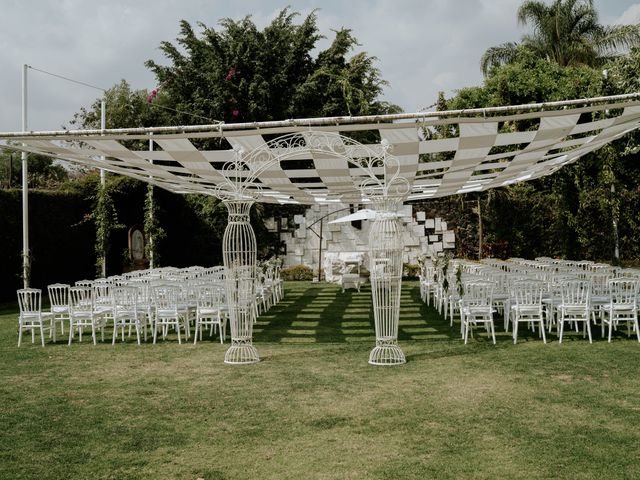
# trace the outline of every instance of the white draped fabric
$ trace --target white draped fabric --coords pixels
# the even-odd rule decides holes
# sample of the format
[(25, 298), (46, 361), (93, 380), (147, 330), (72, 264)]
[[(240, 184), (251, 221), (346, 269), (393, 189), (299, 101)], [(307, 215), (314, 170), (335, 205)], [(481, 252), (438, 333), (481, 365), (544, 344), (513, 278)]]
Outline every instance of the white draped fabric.
[[(356, 203), (363, 200), (361, 185), (367, 174), (355, 165), (365, 156), (394, 156), (398, 162), (400, 175), (408, 180), (411, 189), (406, 200), (427, 199), (499, 187), (547, 175), (635, 129), (640, 126), (640, 103), (634, 95), (582, 101), (576, 108), (573, 100), (556, 110), (509, 107), (472, 111), (419, 113), (356, 118), (352, 117), (208, 126), (170, 127), (144, 129), (64, 132), (0, 133), (0, 139), (23, 143), (9, 147), (58, 158), (136, 178), (177, 193), (201, 193), (215, 195), (219, 184), (251, 174), (224, 167), (238, 155), (254, 157), (248, 169), (260, 168), (252, 195), (257, 201), (307, 204), (333, 202)], [(295, 142), (283, 143), (278, 137), (298, 134)], [(384, 166), (376, 166), (371, 173), (382, 176)], [(441, 131), (446, 126), (447, 136), (436, 134)], [(149, 140), (153, 141), (154, 151), (148, 149)], [(517, 112), (503, 114), (503, 110)]]

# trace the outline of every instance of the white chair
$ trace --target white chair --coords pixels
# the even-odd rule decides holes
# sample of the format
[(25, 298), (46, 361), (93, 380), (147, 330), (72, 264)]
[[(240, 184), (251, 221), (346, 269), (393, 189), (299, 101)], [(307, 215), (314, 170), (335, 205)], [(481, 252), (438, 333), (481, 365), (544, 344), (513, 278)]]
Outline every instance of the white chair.
[(463, 330), (464, 343), (467, 344), (469, 332), (473, 335), (472, 327), (476, 326), (479, 324), (484, 324), (485, 328), (490, 331), (494, 345), (496, 343), (495, 336), (495, 330), (493, 318), (493, 300), (492, 298), (494, 286), (491, 282), (473, 282), (465, 284), (463, 294), (459, 301), (460, 305), (460, 312)]
[(533, 326), (535, 331), (535, 324), (539, 323), (540, 333), (545, 344), (546, 342), (542, 298), (545, 287), (544, 283), (539, 281), (520, 281), (513, 284), (511, 290), (511, 298), (510, 315), (513, 326), (513, 333), (514, 345), (517, 341), (518, 327), (519, 323), (525, 322)]
[[(48, 312), (42, 312), (41, 307), (42, 293), (40, 289), (27, 288), (18, 290), (17, 293), (19, 308), (19, 328), (18, 347), (20, 347), (22, 338), (23, 331), (31, 330), (33, 344), (35, 341), (35, 331), (37, 328), (40, 332), (42, 347), (45, 347), (44, 338), (44, 332), (49, 331), (53, 338), (54, 343), (56, 340), (56, 332), (52, 314)], [(50, 322), (46, 327), (45, 322)]]
[(48, 290), (50, 305), (50, 311), (53, 316), (53, 321), (60, 323), (61, 332), (64, 336), (64, 323), (69, 320), (69, 291), (70, 285), (59, 283), (48, 285)]
[(559, 343), (562, 343), (565, 320), (572, 323), (583, 322), (583, 337), (585, 332), (588, 333), (589, 343), (592, 343), (592, 337), (590, 325), (590, 299), (591, 285), (589, 281), (581, 280), (571, 280), (561, 283), (561, 303), (556, 306), (558, 313), (558, 321)]
[(69, 315), (70, 319), (69, 338), (68, 344), (71, 345), (75, 330), (78, 330), (79, 336), (79, 341), (82, 341), (83, 331), (84, 327), (91, 327), (93, 344), (97, 345), (96, 336), (96, 330), (100, 329), (102, 342), (104, 339), (104, 328), (106, 324), (104, 311), (94, 308), (92, 289), (87, 287), (71, 287), (69, 290)]
[(92, 287), (93, 300), (94, 308), (106, 317), (111, 317), (112, 300), (111, 291), (113, 287), (112, 283), (104, 279), (100, 279), (93, 282)]
[(596, 273), (591, 273), (588, 277), (591, 283), (590, 301), (591, 315), (592, 320), (595, 324), (597, 314), (601, 319), (603, 306), (608, 304), (610, 301), (610, 297), (609, 282), (612, 278), (610, 273), (604, 272), (598, 272)]
[(558, 311), (558, 306), (562, 301), (562, 288), (566, 283), (579, 279), (575, 276), (562, 274), (558, 274), (552, 276), (548, 283), (547, 290), (543, 295), (543, 304), (546, 315), (546, 319), (548, 332), (551, 332), (552, 328), (556, 323), (559, 312)]
[(186, 315), (180, 311), (179, 302), (181, 291), (180, 287), (176, 285), (157, 285), (152, 287), (152, 291), (154, 306), (154, 314), (153, 343), (156, 344), (158, 330), (161, 326), (163, 340), (166, 338), (169, 327), (173, 327), (177, 333), (179, 345), (181, 342), (181, 331), (183, 328), (187, 337), (188, 327), (188, 320)]
[[(422, 301), (429, 305), (431, 304), (431, 298), (433, 294), (434, 296), (437, 285), (435, 278), (435, 268), (431, 265), (425, 264), (421, 270), (421, 274), (419, 275), (420, 287), (420, 294)], [(435, 304), (435, 298), (434, 301)]]
[(131, 326), (135, 327), (137, 342), (140, 346), (140, 330), (144, 330), (144, 338), (146, 342), (147, 336), (146, 321), (141, 320), (147, 315), (143, 308), (138, 306), (137, 302), (139, 290), (133, 286), (121, 286), (113, 288), (111, 293), (113, 302), (111, 312), (113, 319), (113, 335), (112, 344), (115, 344), (119, 329), (121, 330), (122, 340), (124, 342), (125, 330), (127, 326), (131, 332)]
[[(601, 327), (603, 337), (604, 335), (604, 327), (606, 323), (609, 327), (608, 336), (608, 342), (611, 342), (612, 334), (613, 329), (617, 328), (619, 322), (626, 322), (628, 327), (632, 324), (639, 342), (640, 342), (640, 329), (638, 323), (637, 301), (639, 284), (638, 280), (625, 278), (609, 280), (610, 298), (610, 302), (602, 306), (603, 317)], [(630, 336), (630, 329), (628, 333)]]
[(198, 287), (198, 297), (197, 302), (194, 344), (196, 344), (199, 336), (202, 341), (202, 326), (210, 326), (210, 335), (214, 334), (216, 327), (219, 331), (220, 343), (223, 343), (226, 335), (226, 326), (228, 315), (228, 309), (225, 302), (225, 295), (224, 291), (220, 286), (214, 285), (202, 285)]
[(273, 269), (273, 282), (275, 299), (275, 303), (279, 303), (284, 297), (284, 292), (283, 281), (280, 274), (281, 270), (280, 266), (276, 265)]

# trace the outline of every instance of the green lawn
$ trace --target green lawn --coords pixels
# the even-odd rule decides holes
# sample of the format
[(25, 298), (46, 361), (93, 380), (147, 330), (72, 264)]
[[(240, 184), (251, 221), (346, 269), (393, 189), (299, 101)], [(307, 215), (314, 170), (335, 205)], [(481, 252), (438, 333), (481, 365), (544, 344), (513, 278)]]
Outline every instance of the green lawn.
[(287, 284), (287, 299), (259, 319), (254, 340), (263, 361), (251, 366), (223, 365), (225, 346), (215, 341), (178, 345), (174, 337), (157, 345), (109, 344), (90, 345), (90, 336), (68, 348), (63, 338), (43, 348), (28, 341), (18, 350), (16, 313), (9, 309), (0, 310), (0, 479), (257, 479), (640, 478), (640, 343), (619, 334), (610, 345), (596, 334), (593, 346), (574, 333), (560, 346), (552, 334), (546, 346), (536, 335), (524, 333), (515, 347), (500, 325), (496, 347), (482, 334), (465, 346), (454, 329), (420, 302), (417, 283), (405, 283), (399, 339), (409, 363), (394, 367), (372, 367), (366, 363), (374, 341), (369, 291), (341, 293), (337, 287), (302, 282)]

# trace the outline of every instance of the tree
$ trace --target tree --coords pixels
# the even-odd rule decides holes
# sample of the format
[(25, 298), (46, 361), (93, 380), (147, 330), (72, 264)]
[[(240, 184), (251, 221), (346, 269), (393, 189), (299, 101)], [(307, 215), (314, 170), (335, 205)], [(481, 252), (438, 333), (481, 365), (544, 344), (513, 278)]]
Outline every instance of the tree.
[[(29, 188), (38, 188), (49, 189), (58, 187), (68, 179), (68, 172), (62, 165), (50, 158), (42, 155), (30, 154), (28, 158), (28, 184)], [(20, 188), (21, 184), (22, 170), (21, 156), (19, 152), (7, 150), (0, 150), (0, 187), (7, 188)]]
[(511, 63), (515, 60), (519, 50), (527, 50), (539, 57), (558, 64), (563, 67), (583, 65), (600, 66), (623, 49), (640, 45), (640, 25), (622, 25), (604, 26), (599, 23), (598, 13), (593, 4), (593, 0), (554, 0), (550, 5), (534, 0), (527, 0), (518, 8), (517, 17), (519, 24), (532, 26), (533, 33), (524, 35), (519, 44), (512, 42), (489, 48), (481, 58), (481, 68), (484, 75), (488, 76), (500, 65)]
[[(378, 99), (386, 83), (375, 66), (376, 59), (363, 52), (358, 53), (349, 59), (347, 55), (358, 43), (348, 29), (337, 30), (331, 45), (313, 58), (312, 54), (318, 40), (322, 38), (317, 29), (315, 11), (298, 24), (293, 23), (298, 14), (284, 8), (264, 31), (259, 31), (249, 16), (239, 21), (225, 19), (220, 22), (220, 32), (199, 22), (202, 32), (199, 36), (188, 22), (182, 20), (177, 45), (163, 41), (160, 48), (171, 64), (164, 66), (150, 60), (145, 64), (156, 74), (160, 86), (157, 98), (176, 110), (192, 112), (202, 117), (198, 123), (213, 119), (227, 122), (280, 120), (294, 117), (377, 114), (399, 111), (398, 107)], [(170, 117), (174, 124), (193, 123), (194, 119), (178, 113)]]

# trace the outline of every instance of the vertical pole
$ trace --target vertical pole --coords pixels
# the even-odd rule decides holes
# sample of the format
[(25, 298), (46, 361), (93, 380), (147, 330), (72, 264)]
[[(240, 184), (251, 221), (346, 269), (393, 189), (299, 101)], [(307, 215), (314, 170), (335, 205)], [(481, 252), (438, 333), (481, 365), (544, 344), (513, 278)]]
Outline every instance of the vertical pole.
[(483, 227), (482, 220), (481, 205), (480, 198), (478, 198), (477, 201), (478, 224), (479, 225), (478, 229), (479, 237), (478, 258), (480, 261), (483, 257), (482, 258), (483, 252)]
[(324, 216), (320, 221), (319, 245), (319, 258), (318, 277), (318, 281), (319, 283), (322, 279), (322, 250), (323, 230), (323, 226)]
[[(105, 130), (106, 126), (106, 103), (104, 97), (101, 101), (101, 130)], [(106, 278), (106, 251), (104, 251), (101, 262), (101, 272), (102, 278)], [(104, 169), (100, 169), (100, 188), (104, 190), (106, 187), (106, 173)], [(101, 160), (104, 161), (106, 157), (100, 156)]]
[(8, 188), (12, 188), (12, 184), (13, 166), (13, 161), (14, 155), (12, 151), (10, 154), (9, 169)]
[[(22, 162), (22, 193), (23, 227), (23, 282), (24, 288), (28, 288), (30, 280), (30, 263), (29, 240), (28, 194), (28, 154), (23, 151), (21, 156)], [(28, 65), (24, 64), (22, 74), (22, 131), (27, 132), (27, 73)]]
[[(101, 101), (101, 122), (100, 126), (101, 130), (106, 130), (106, 103), (104, 97)], [(100, 179), (101, 187), (104, 188), (106, 181), (106, 173), (104, 169), (100, 169)], [(104, 156), (101, 156), (101, 160), (105, 160)]]
[[(148, 217), (149, 216), (148, 221), (150, 225), (154, 225), (154, 219), (153, 214), (154, 209), (153, 200), (153, 185), (149, 184), (148, 185), (149, 207)], [(147, 240), (149, 243), (149, 268), (154, 269), (154, 246), (153, 244), (154, 240), (153, 235), (151, 230), (149, 236)], [(149, 140), (149, 151), (153, 151), (153, 141), (151, 137)], [(150, 158), (150, 163), (153, 164), (153, 160), (154, 159)], [(153, 136), (153, 133), (149, 134)]]
[(615, 205), (615, 184), (611, 183), (612, 204), (613, 208), (612, 209), (612, 216), (614, 239), (614, 259), (616, 265), (620, 265), (619, 242), (619, 237), (617, 219), (617, 215)]

